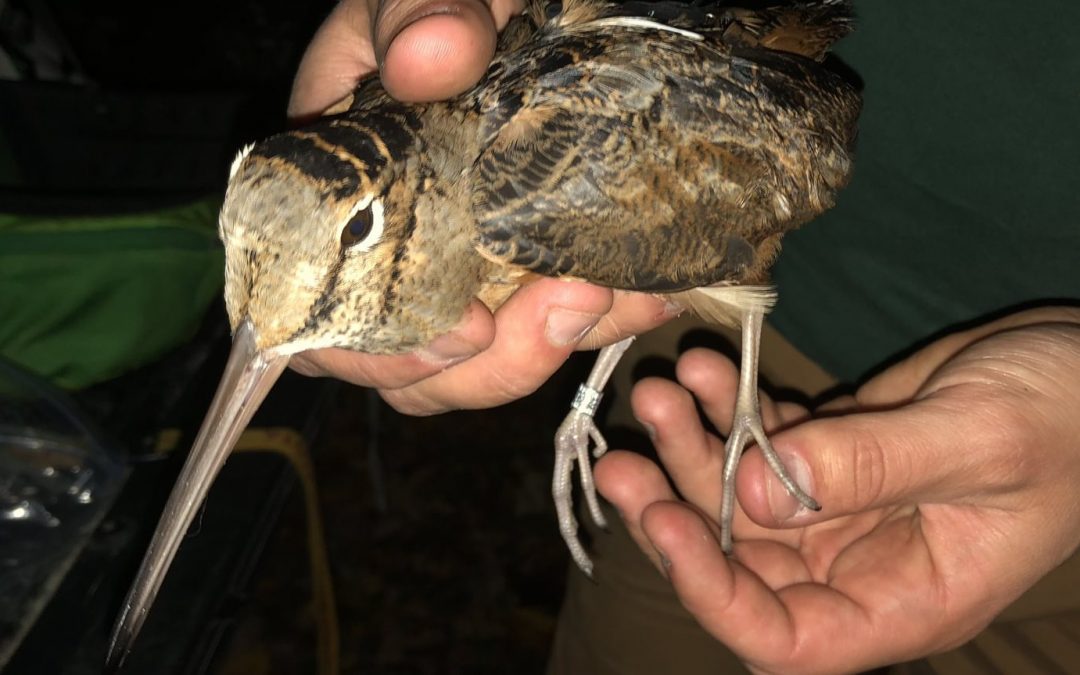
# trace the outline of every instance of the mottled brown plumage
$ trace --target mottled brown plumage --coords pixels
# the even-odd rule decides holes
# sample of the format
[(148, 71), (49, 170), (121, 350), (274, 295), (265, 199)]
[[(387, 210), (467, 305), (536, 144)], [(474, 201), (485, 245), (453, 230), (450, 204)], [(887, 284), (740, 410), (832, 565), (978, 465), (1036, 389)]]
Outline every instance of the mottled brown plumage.
[[(234, 164), (220, 219), (226, 252), (226, 301), (237, 341), (220, 392), (173, 496), (121, 618), (112, 652), (114, 661), (127, 651), (197, 505), (254, 408), (292, 353), (334, 345), (371, 353), (400, 353), (415, 349), (456, 325), (470, 299), (478, 295), (494, 309), (523, 281), (536, 275), (576, 278), (616, 288), (667, 294), (715, 322), (744, 325), (743, 377), (725, 474), (724, 546), (729, 550), (735, 466), (745, 443), (754, 436), (787, 486), (809, 507), (816, 504), (794, 486), (763, 436), (756, 400), (757, 341), (762, 317), (773, 301), (766, 275), (784, 233), (827, 209), (848, 178), (860, 100), (853, 88), (821, 63), (830, 44), (850, 30), (850, 5), (843, 0), (821, 0), (764, 8), (632, 2), (623, 6), (580, 0), (553, 7), (535, 4), (504, 31), (496, 58), (477, 87), (450, 101), (417, 105), (392, 101), (375, 78), (363, 82), (337, 114), (246, 148)], [(579, 564), (589, 569), (569, 503), (570, 471), (577, 460), (591, 510), (600, 520), (587, 459), (590, 437), (602, 452), (604, 443), (591, 418), (600, 390), (629, 340), (605, 350), (559, 433), (554, 485), (562, 532)]]

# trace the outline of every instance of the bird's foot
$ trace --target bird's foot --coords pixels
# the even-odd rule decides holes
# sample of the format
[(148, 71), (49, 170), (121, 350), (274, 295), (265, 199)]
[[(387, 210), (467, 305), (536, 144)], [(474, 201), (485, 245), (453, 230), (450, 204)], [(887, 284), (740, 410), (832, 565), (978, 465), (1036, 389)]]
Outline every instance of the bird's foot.
[(600, 393), (586, 385), (581, 385), (572, 405), (572, 409), (558, 429), (555, 440), (556, 452), (552, 490), (561, 534), (569, 549), (572, 559), (585, 574), (591, 577), (593, 568), (592, 562), (578, 538), (578, 525), (573, 509), (571, 477), (575, 460), (578, 464), (581, 485), (591, 517), (600, 528), (607, 528), (607, 523), (600, 509), (592, 474), (589, 453), (590, 439), (593, 444), (593, 456), (599, 458), (607, 449), (607, 444), (592, 418), (600, 399)]
[(797, 485), (773, 448), (764, 430), (755, 388), (751, 393), (739, 392), (732, 428), (725, 445), (725, 462), (723, 476), (723, 485), (721, 515), (721, 547), (726, 554), (731, 555), (733, 551), (732, 529), (735, 501), (735, 480), (738, 463), (745, 448), (752, 439), (756, 440), (769, 466), (790, 494), (807, 508), (815, 511), (820, 509), (820, 505)]

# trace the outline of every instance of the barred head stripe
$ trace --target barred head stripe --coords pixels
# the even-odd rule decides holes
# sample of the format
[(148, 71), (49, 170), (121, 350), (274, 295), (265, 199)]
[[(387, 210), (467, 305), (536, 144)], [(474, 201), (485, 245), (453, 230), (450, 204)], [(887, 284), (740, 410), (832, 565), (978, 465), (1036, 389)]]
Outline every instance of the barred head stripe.
[(320, 149), (333, 154), (341, 160), (354, 166), (358, 173), (368, 176), (370, 168), (365, 156), (358, 155), (339, 144), (332, 142), (325, 137), (325, 128), (293, 132), (312, 140)]
[(356, 192), (366, 178), (358, 167), (327, 148), (326, 144), (320, 143), (310, 134), (291, 132), (273, 136), (260, 143), (251, 151), (252, 155), (285, 162), (310, 178), (333, 187), (335, 193), (342, 196)]
[(352, 156), (366, 165), (373, 173), (382, 169), (388, 161), (389, 153), (386, 148), (372, 130), (361, 124), (342, 120), (335, 120), (328, 125), (321, 126), (313, 130), (323, 141), (337, 148), (339, 152)]
[(419, 120), (414, 114), (403, 111), (399, 114), (364, 115), (362, 124), (369, 129), (391, 156), (401, 156), (404, 152), (415, 140), (414, 131), (419, 128)]

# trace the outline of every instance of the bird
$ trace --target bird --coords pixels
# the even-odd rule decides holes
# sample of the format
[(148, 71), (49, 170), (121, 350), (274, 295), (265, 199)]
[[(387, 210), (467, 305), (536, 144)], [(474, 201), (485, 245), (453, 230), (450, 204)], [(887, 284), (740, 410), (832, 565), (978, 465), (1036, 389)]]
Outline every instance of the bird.
[[(851, 176), (861, 96), (856, 85), (827, 62), (830, 46), (853, 29), (850, 0), (807, 0), (786, 4), (702, 2), (569, 0), (560, 4), (533, 3), (502, 32), (492, 64), (476, 87), (446, 102), (406, 103), (391, 99), (376, 76), (360, 81), (350, 97), (307, 126), (279, 133), (243, 148), (232, 164), (218, 224), (226, 259), (224, 295), (234, 340), (221, 382), (116, 623), (106, 662), (117, 667), (131, 647), (192, 518), (241, 432), (293, 353), (336, 346), (373, 354), (406, 354), (455, 327), (474, 297), (494, 310), (518, 288), (540, 277), (558, 277), (659, 295), (717, 324), (742, 327), (742, 354), (733, 428), (726, 443), (721, 520), (723, 549), (733, 551), (734, 478), (742, 451), (753, 439), (790, 493), (811, 510), (819, 505), (795, 484), (772, 448), (762, 426), (757, 390), (758, 347), (763, 319), (777, 298), (767, 276), (784, 234), (828, 209)], [(591, 575), (593, 564), (577, 536), (571, 489), (575, 464), (592, 519), (603, 525), (589, 461), (607, 448), (593, 416), (608, 378), (633, 337), (603, 348), (556, 435), (552, 491), (561, 533), (577, 566)]]

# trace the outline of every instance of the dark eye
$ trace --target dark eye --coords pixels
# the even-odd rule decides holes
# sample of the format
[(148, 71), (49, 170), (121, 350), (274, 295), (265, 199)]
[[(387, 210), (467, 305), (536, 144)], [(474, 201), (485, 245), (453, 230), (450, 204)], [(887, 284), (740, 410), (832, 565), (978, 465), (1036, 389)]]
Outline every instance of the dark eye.
[(369, 206), (357, 212), (348, 222), (343, 229), (341, 235), (341, 241), (342, 245), (348, 247), (356, 244), (366, 239), (372, 230), (374, 221), (372, 210), (370, 204)]

